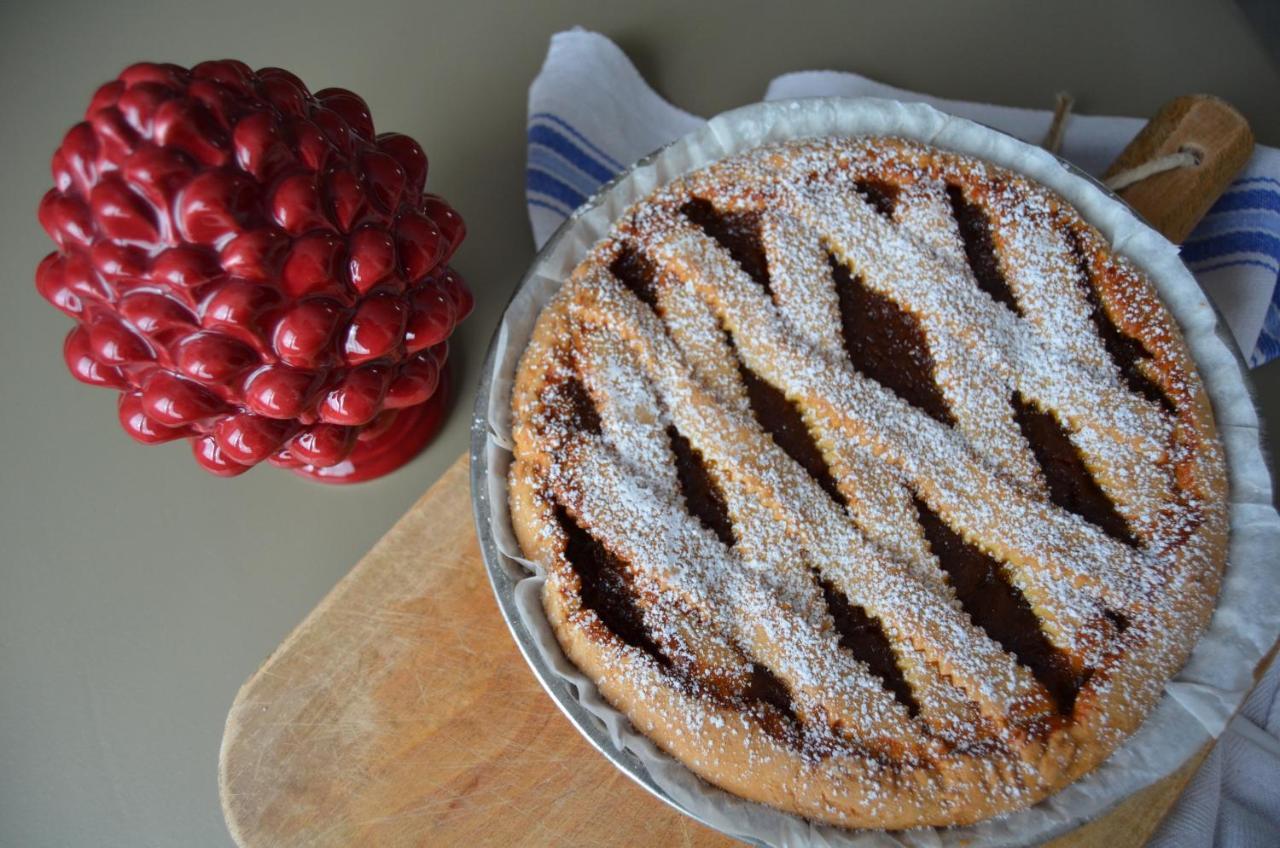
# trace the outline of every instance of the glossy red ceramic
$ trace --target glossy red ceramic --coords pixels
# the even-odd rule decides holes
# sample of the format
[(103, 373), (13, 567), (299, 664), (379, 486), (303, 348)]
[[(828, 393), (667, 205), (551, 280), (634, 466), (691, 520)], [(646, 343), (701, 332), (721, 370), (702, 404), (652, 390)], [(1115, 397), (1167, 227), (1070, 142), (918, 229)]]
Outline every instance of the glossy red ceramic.
[(325, 482), (357, 482), (389, 472), (416, 454), (438, 430), (446, 402), (447, 337), (473, 307), (472, 295), (447, 262), (465, 236), (465, 223), (443, 199), (425, 192), (428, 160), (415, 140), (395, 133), (376, 134), (365, 101), (347, 90), (332, 88), (312, 93), (290, 72), (226, 60), (194, 66), (138, 63), (96, 91), (83, 121), (69, 130), (51, 162), (55, 185), (40, 202), (39, 219), (58, 247), (36, 270), (36, 287), (46, 299), (77, 322), (63, 344), (67, 366), (80, 381), (119, 390), (119, 419), (126, 432), (145, 445), (187, 438), (199, 463), (214, 474), (234, 476), (265, 460)]

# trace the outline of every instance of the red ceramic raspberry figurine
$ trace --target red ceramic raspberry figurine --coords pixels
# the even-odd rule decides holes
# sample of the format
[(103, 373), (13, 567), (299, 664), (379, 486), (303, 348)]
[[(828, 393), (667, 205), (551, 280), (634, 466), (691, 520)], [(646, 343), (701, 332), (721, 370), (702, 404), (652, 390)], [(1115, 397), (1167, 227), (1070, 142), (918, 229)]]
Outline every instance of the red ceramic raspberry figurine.
[(51, 160), (55, 186), (40, 203), (39, 218), (59, 249), (42, 260), (35, 279), (40, 294), (78, 322), (63, 345), (67, 364), (78, 380), (120, 390), (119, 418), (127, 433), (147, 445), (187, 437), (200, 464), (217, 475), (236, 475), (265, 459), (319, 480), (351, 482), (382, 475), (410, 459), (433, 436), (444, 414), (447, 337), (473, 307), (472, 295), (447, 262), (465, 235), (463, 220), (443, 199), (424, 192), (428, 160), (416, 141), (395, 133), (376, 134), (368, 108), (359, 96), (337, 87), (311, 93), (295, 75), (272, 67), (255, 72), (237, 61), (213, 61), (192, 68), (148, 63), (134, 65), (96, 92), (83, 120), (69, 131)]

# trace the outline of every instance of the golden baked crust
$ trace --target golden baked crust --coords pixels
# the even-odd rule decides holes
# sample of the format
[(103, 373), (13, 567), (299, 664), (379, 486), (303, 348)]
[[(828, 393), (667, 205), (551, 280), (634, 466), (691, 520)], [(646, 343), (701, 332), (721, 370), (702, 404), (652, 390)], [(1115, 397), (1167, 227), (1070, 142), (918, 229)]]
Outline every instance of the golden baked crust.
[(543, 311), (519, 366), (513, 396), (515, 456), (508, 481), (512, 518), (523, 551), (547, 570), (543, 606), (565, 652), (636, 727), (706, 780), (743, 797), (830, 824), (885, 828), (965, 824), (1032, 804), (1091, 770), (1140, 724), (1186, 657), (1213, 610), (1227, 544), (1225, 470), (1208, 400), (1177, 328), (1149, 283), (1061, 199), (1026, 179), (978, 161), (899, 138), (813, 139), (752, 150), (672, 183), (624, 214)]

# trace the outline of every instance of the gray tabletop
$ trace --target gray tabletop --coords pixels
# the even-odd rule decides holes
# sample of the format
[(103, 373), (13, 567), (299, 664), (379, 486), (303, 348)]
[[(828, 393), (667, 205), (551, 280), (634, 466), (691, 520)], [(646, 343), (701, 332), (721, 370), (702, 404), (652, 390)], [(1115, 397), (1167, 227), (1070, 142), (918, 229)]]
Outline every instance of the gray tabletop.
[[(472, 233), (456, 261), (477, 294), (477, 310), (455, 338), (459, 393), (469, 397), (497, 314), (533, 253), (523, 202), (525, 94), (552, 32), (578, 23), (614, 37), (663, 93), (688, 110), (707, 115), (758, 99), (772, 75), (803, 68), (847, 69), (941, 96), (1044, 108), (1058, 89), (1074, 92), (1081, 112), (1148, 115), (1173, 95), (1202, 91), (1221, 95), (1243, 109), (1263, 143), (1280, 146), (1280, 72), (1237, 6), (1224, 2), (1006, 4), (645, 2), (608, 7), (590, 2), (352, 3), (327, 0), (289, 4), (224, 2), (50, 2), (6, 5), (0, 16), (3, 184), (0, 218), (0, 508), (0, 846), (203, 846), (229, 843), (217, 804), (216, 761), (225, 713), (241, 681), (466, 446), (468, 400), (457, 403), (442, 437), (424, 454), (388, 478), (353, 488), (321, 487), (267, 466), (228, 482), (197, 469), (184, 443), (146, 449), (133, 443), (115, 423), (114, 394), (78, 385), (65, 371), (59, 349), (70, 322), (39, 298), (31, 284), (34, 266), (51, 247), (35, 219), (36, 202), (50, 184), (48, 157), (98, 84), (140, 58), (184, 63), (225, 56), (294, 70), (312, 87), (347, 86), (367, 98), (379, 128), (401, 130), (421, 140), (433, 163), (430, 184), (463, 211)], [(1252, 372), (1266, 416), (1280, 415), (1280, 362)]]

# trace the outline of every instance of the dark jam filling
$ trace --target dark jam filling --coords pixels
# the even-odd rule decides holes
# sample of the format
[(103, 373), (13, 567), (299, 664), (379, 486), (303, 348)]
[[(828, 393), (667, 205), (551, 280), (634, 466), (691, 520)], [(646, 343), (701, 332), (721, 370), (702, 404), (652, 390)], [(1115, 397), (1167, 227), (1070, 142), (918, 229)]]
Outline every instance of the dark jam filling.
[(755, 701), (772, 707), (792, 722), (797, 721), (791, 696), (784, 683), (773, 674), (767, 667), (754, 663), (743, 697), (749, 701)]
[(1127, 631), (1131, 623), (1129, 618), (1124, 614), (1114, 610), (1108, 609), (1104, 611), (1104, 615), (1108, 621), (1112, 624), (1118, 634), (1122, 634)]
[(1015, 392), (1012, 401), (1016, 420), (1045, 477), (1052, 502), (1094, 524), (1110, 536), (1131, 546), (1140, 544), (1125, 520), (1116, 510), (1114, 504), (1095, 481), (1080, 452), (1071, 441), (1068, 433), (1054, 414), (1040, 410), (1024, 400), (1020, 393)]
[(868, 615), (863, 607), (850, 604), (846, 595), (826, 580), (818, 579), (839, 636), (839, 644), (868, 666), (872, 673), (879, 677), (887, 690), (915, 716), (919, 714), (919, 706), (903, 674), (879, 620)]
[(917, 318), (889, 298), (866, 287), (860, 277), (852, 276), (845, 265), (833, 256), (828, 256), (838, 302), (845, 348), (851, 362), (858, 371), (889, 389), (907, 402), (944, 424), (953, 425), (954, 419), (934, 379), (934, 365), (925, 334)]
[(967, 260), (979, 287), (994, 299), (1020, 315), (1021, 311), (1000, 267), (993, 241), (989, 220), (984, 210), (966, 197), (962, 188), (954, 184), (947, 184), (947, 194), (963, 245)]
[(872, 205), (876, 212), (885, 218), (892, 218), (893, 213), (896, 206), (899, 190), (897, 186), (877, 179), (867, 178), (856, 180), (854, 184), (856, 192)]
[(555, 393), (550, 400), (562, 403), (570, 426), (575, 430), (599, 435), (601, 431), (601, 422), (598, 411), (587, 390), (578, 377), (571, 376), (551, 387), (550, 392)]
[(768, 734), (794, 748), (799, 749), (803, 746), (804, 740), (800, 722), (795, 712), (792, 698), (785, 684), (766, 667), (753, 663), (746, 687), (739, 697), (748, 709), (752, 710), (763, 728)]
[(761, 235), (760, 216), (758, 212), (727, 213), (719, 211), (708, 200), (696, 198), (685, 203), (680, 210), (688, 219), (727, 250), (740, 267), (772, 297), (767, 259)]
[(749, 402), (756, 420), (780, 448), (805, 469), (808, 473), (836, 503), (845, 506), (846, 502), (817, 444), (809, 430), (798, 408), (779, 390), (758, 375), (738, 358), (738, 369), (747, 392)]
[(604, 626), (620, 640), (647, 653), (665, 667), (669, 662), (644, 625), (642, 609), (637, 602), (633, 584), (624, 562), (606, 548), (576, 521), (564, 507), (557, 505), (555, 512), (557, 520), (567, 539), (565, 557), (581, 583), (580, 597), (583, 606), (593, 611)]
[(1078, 235), (1074, 231), (1068, 230), (1068, 240), (1079, 271), (1079, 287), (1090, 306), (1090, 318), (1103, 342), (1105, 349), (1131, 391), (1160, 406), (1167, 413), (1173, 414), (1177, 407), (1160, 386), (1145, 375), (1140, 366), (1142, 362), (1150, 360), (1151, 356), (1141, 342), (1123, 333), (1112, 319), (1103, 304)]
[(642, 254), (635, 250), (633, 246), (627, 244), (609, 266), (610, 272), (642, 301), (652, 309), (657, 311), (657, 267)]
[(727, 546), (733, 546), (736, 540), (726, 503), (720, 490), (706, 469), (702, 455), (674, 426), (669, 425), (666, 431), (675, 457), (677, 474), (687, 511), (715, 534)]
[(1009, 581), (1000, 562), (966, 541), (954, 531), (922, 501), (917, 498), (915, 504), (920, 523), (932, 550), (949, 579), (963, 607), (973, 621), (1032, 673), (1052, 696), (1060, 713), (1070, 715), (1079, 691), (1088, 680), (1089, 672), (1076, 670), (1068, 657), (1051, 644), (1041, 629), (1039, 621), (1020, 589)]

